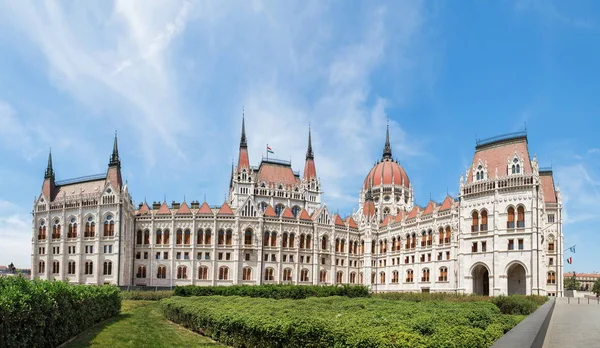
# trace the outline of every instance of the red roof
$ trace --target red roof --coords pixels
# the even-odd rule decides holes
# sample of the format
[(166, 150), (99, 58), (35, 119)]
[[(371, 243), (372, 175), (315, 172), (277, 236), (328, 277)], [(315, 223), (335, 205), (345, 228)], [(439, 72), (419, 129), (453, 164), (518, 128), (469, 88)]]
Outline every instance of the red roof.
[(393, 216), (389, 215), (387, 216), (386, 216), (380, 225), (381, 227), (386, 226), (393, 221)]
[(552, 203), (557, 203), (557, 198), (554, 183), (553, 177), (551, 172), (546, 173), (540, 173), (540, 180), (545, 202)]
[(186, 202), (183, 202), (183, 203), (178, 210), (177, 209), (176, 215), (181, 214), (190, 214), (192, 213), (189, 207)]
[(286, 207), (283, 212), (282, 215), (282, 217), (286, 218), (290, 218), (294, 219), (295, 218), (293, 213), (292, 212), (290, 208)]
[(423, 216), (424, 215), (432, 214), (434, 210), (435, 204), (433, 201), (430, 201), (423, 212)]
[(207, 203), (208, 202), (204, 202), (199, 209), (197, 213), (200, 214), (208, 214), (213, 215), (213, 213), (211, 209)]
[(245, 168), (249, 171), (250, 167), (249, 162), (249, 158), (247, 148), (240, 148), (239, 154), (239, 158), (238, 162), (237, 171), (240, 172)]
[(312, 158), (308, 158), (305, 163), (305, 166), (303, 176), (304, 174), (304, 179), (309, 180), (315, 178), (316, 180), (316, 170), (314, 161)]
[(421, 209), (417, 206), (415, 206), (411, 211), (407, 217), (407, 219), (417, 218), (416, 217), (417, 215), (420, 210)]
[(267, 206), (264, 212), (264, 216), (267, 217), (277, 217), (277, 215), (275, 211), (271, 205), (267, 205)]
[(453, 200), (450, 196), (447, 196), (443, 202), (439, 210), (442, 211), (442, 210), (446, 210), (451, 209)]
[(523, 160), (523, 166), (522, 173), (530, 174), (532, 172), (526, 137), (523, 136), (510, 139), (506, 139), (483, 145), (477, 147), (473, 158), (472, 165), (469, 169), (469, 173), (467, 176), (467, 183), (473, 182), (473, 168), (477, 168), (480, 160), (485, 167), (487, 162), (488, 178), (494, 178), (497, 167), (499, 177), (508, 175), (508, 167), (509, 161), (512, 161), (516, 152), (519, 158)]
[(340, 226), (346, 227), (346, 226), (341, 218), (339, 214), (336, 214), (334, 219), (335, 225)]
[(150, 213), (150, 210), (147, 204), (147, 203), (144, 202), (142, 206), (139, 210), (138, 213), (141, 214), (146, 214)]
[(366, 201), (363, 207), (363, 212), (364, 216), (371, 217), (375, 215), (375, 209), (374, 202), (371, 200), (367, 200), (369, 201)]
[(158, 210), (156, 214), (159, 215), (164, 215), (171, 214), (171, 212), (166, 203), (167, 202), (163, 202), (163, 203), (159, 209)]
[(346, 222), (350, 228), (354, 228), (357, 229), (358, 227), (355, 221), (352, 217), (348, 217), (346, 220)]
[(308, 214), (308, 212), (304, 209), (302, 209), (300, 215), (300, 220), (309, 220), (310, 222), (311, 218)]
[(230, 207), (227, 203), (224, 203), (219, 210), (217, 214), (218, 215), (234, 215), (234, 214)]
[(395, 216), (394, 222), (400, 222), (402, 220), (404, 213), (405, 212), (401, 211)]
[(277, 184), (281, 183), (285, 186), (293, 186), (299, 183), (300, 179), (295, 176), (292, 169), (290, 165), (281, 164), (270, 162), (262, 161), (258, 171), (257, 178), (256, 182), (264, 182), (273, 184)]
[(372, 179), (373, 186), (394, 184), (395, 185), (402, 185), (407, 188), (410, 187), (410, 181), (405, 171), (400, 164), (390, 159), (384, 159), (384, 160), (376, 164), (371, 170), (365, 179), (362, 188), (367, 189)]
[[(600, 278), (600, 274), (598, 273), (576, 273), (576, 278), (585, 277)], [(564, 278), (568, 278), (572, 277), (573, 273), (572, 272), (570, 273), (564, 273)]]

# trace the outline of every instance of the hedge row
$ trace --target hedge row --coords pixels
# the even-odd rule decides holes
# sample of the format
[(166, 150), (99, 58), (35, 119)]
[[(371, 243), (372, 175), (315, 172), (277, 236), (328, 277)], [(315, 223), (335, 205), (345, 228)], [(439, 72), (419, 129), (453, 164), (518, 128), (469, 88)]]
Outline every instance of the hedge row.
[(119, 313), (121, 305), (121, 292), (117, 287), (109, 286), (98, 286), (70, 285), (65, 282), (56, 282), (35, 280), (31, 281), (20, 276), (16, 277), (0, 277), (0, 347), (55, 347), (90, 327)]
[(166, 290), (164, 291), (123, 291), (122, 296), (124, 300), (145, 300), (156, 301), (173, 296), (174, 292), (172, 291)]
[(460, 303), (454, 302), (428, 301), (420, 302), (392, 301), (375, 298), (351, 298), (343, 297), (311, 298), (300, 300), (283, 299), (279, 300), (261, 298), (209, 296), (205, 297), (174, 297), (160, 301), (164, 315), (170, 320), (227, 345), (238, 347), (408, 347), (443, 347), (466, 348), (487, 347), (517, 324), (517, 319), (513, 316), (501, 314), (498, 308), (489, 301)]
[(463, 302), (486, 301), (490, 301), (491, 298), (487, 296), (481, 296), (473, 294), (468, 294), (446, 293), (442, 292), (438, 293), (405, 292), (389, 292), (387, 293), (382, 293), (374, 295), (374, 297), (391, 300), (399, 300), (415, 302), (430, 301), (440, 301)]
[(503, 314), (515, 314), (528, 315), (532, 313), (541, 305), (546, 302), (548, 298), (544, 296), (537, 296), (512, 295), (508, 296), (498, 296), (493, 298), (492, 301), (500, 310)]
[(263, 298), (284, 299), (304, 299), (310, 297), (327, 297), (334, 296), (357, 297), (370, 297), (370, 291), (368, 287), (364, 286), (357, 286), (343, 285), (339, 286), (287, 285), (257, 285), (215, 286), (211, 287), (195, 286), (191, 286), (176, 287), (174, 291), (174, 296), (242, 296)]

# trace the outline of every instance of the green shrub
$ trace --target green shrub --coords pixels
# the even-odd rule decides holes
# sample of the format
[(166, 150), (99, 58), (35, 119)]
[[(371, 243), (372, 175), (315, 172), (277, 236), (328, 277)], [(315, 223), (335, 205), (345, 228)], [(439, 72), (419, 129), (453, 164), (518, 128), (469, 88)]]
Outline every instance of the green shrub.
[(374, 295), (373, 296), (384, 299), (393, 300), (399, 300), (415, 302), (430, 301), (443, 301), (462, 302), (485, 301), (489, 301), (491, 297), (468, 294), (446, 293), (443, 292), (437, 293), (406, 292), (389, 292), (387, 293), (382, 293)]
[(173, 296), (174, 292), (172, 291), (167, 290), (163, 291), (123, 291), (122, 294), (123, 299), (128, 300), (145, 300), (156, 301)]
[(211, 287), (205, 286), (190, 286), (175, 287), (174, 296), (241, 296), (262, 298), (285, 299), (304, 299), (310, 297), (326, 297), (335, 296), (358, 297), (370, 297), (370, 291), (368, 287), (364, 286), (353, 286), (349, 285), (331, 286), (295, 285), (259, 285), (255, 286), (249, 285), (221, 286), (215, 286)]
[(56, 282), (35, 280), (31, 281), (20, 277), (0, 277), (0, 347), (55, 347), (88, 328), (119, 313), (121, 305), (121, 291), (115, 286), (98, 286), (70, 285), (65, 282)]
[(299, 300), (243, 297), (239, 296), (208, 296), (204, 297), (173, 297), (160, 302), (164, 314), (168, 319), (233, 347), (393, 347), (454, 347), (465, 348), (488, 347), (498, 338), (516, 324), (516, 320), (509, 316), (501, 314), (499, 309), (489, 301), (468, 302), (460, 303), (448, 301), (423, 301), (419, 302), (393, 301), (378, 298), (314, 297)]
[[(503, 314), (515, 314), (528, 315), (534, 312), (537, 308), (538, 304), (535, 300), (530, 297), (519, 295), (501, 296), (493, 297), (492, 301), (500, 310)], [(539, 297), (536, 301), (540, 301)]]

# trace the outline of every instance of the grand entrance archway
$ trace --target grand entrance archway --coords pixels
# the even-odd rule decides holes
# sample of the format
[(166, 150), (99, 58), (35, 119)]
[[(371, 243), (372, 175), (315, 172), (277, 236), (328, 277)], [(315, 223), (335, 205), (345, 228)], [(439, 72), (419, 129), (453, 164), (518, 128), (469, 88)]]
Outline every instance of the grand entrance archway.
[(473, 293), (478, 295), (489, 296), (489, 273), (487, 268), (484, 265), (480, 264), (473, 268), (472, 272), (473, 288)]
[(509, 267), (507, 271), (508, 287), (507, 292), (508, 290), (508, 295), (515, 294), (519, 294), (526, 295), (526, 272), (524, 267), (520, 263), (515, 263)]

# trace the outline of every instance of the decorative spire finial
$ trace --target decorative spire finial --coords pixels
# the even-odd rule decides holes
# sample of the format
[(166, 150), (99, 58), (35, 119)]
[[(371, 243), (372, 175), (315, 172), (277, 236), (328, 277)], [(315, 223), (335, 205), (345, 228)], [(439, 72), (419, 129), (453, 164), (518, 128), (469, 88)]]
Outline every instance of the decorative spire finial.
[(385, 145), (383, 151), (383, 159), (388, 159), (392, 158), (392, 152), (390, 143), (389, 138), (389, 119), (387, 124), (386, 131), (386, 140)]
[(242, 121), (242, 131), (240, 144), (240, 148), (247, 148), (247, 141), (245, 131), (245, 115), (244, 110), (243, 108)]
[(53, 171), (52, 159), (51, 148), (50, 148), (47, 167), (46, 169), (44, 178), (46, 179), (50, 179), (54, 180), (55, 176), (54, 169)]
[(117, 136), (117, 132), (115, 129), (115, 134), (113, 148), (113, 152), (112, 152), (109, 164), (109, 166), (120, 166), (120, 160), (118, 150), (118, 143)]
[(314, 155), (312, 147), (311, 134), (311, 130), (310, 123), (309, 123), (308, 142), (308, 146), (306, 155), (306, 159), (314, 159)]

